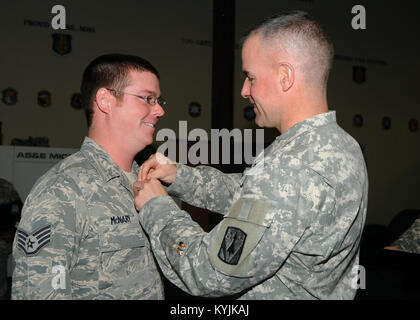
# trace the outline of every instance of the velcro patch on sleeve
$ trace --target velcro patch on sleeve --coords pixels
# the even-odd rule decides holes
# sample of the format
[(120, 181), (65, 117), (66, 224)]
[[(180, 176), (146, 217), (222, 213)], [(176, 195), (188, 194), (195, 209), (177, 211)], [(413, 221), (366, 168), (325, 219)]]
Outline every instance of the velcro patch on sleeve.
[(213, 267), (225, 274), (240, 277), (249, 277), (249, 270), (251, 259), (250, 255), (260, 241), (266, 229), (270, 226), (270, 222), (265, 219), (266, 214), (270, 206), (268, 203), (262, 200), (248, 199), (240, 198), (234, 205), (231, 211), (223, 220), (220, 224), (216, 235), (210, 247), (209, 255), (210, 261)]

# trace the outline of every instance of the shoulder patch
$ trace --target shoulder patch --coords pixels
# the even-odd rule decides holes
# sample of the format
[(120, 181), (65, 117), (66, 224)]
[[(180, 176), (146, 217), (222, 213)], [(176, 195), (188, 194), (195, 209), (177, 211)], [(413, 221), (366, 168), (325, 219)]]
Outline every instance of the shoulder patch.
[[(225, 216), (223, 220), (219, 225), (214, 238), (209, 247), (209, 258), (210, 262), (214, 268), (226, 275), (238, 277), (251, 277), (253, 273), (255, 263), (254, 259), (260, 255), (258, 251), (256, 256), (252, 254), (259, 243), (264, 233), (271, 225), (272, 220), (266, 216), (270, 208), (270, 204), (266, 201), (247, 198), (240, 198), (233, 206), (229, 214)], [(258, 249), (265, 254), (266, 248), (262, 247)]]
[(31, 234), (27, 233), (21, 229), (17, 229), (17, 239), (16, 246), (27, 256), (31, 256), (35, 255), (45, 246), (50, 243), (51, 235), (51, 226), (49, 225), (44, 227)]
[(225, 237), (224, 235), (223, 241), (218, 254), (218, 257), (227, 264), (234, 265), (238, 264), (245, 242), (247, 234), (240, 229), (235, 227), (230, 226), (226, 230)]

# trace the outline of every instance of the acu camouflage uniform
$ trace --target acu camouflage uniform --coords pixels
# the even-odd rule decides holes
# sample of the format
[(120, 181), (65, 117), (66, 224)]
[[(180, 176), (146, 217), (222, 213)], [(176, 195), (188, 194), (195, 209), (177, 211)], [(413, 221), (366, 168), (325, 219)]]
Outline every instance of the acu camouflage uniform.
[[(178, 164), (176, 180), (167, 190), (173, 195), (177, 195), (190, 204), (225, 214), (223, 221), (207, 234), (187, 214), (176, 206), (169, 196), (153, 197), (140, 211), (140, 221), (150, 237), (152, 248), (165, 275), (180, 288), (194, 295), (211, 296), (220, 296), (240, 293), (240, 299), (354, 299), (357, 287), (359, 245), (366, 214), (368, 189), (368, 180), (366, 166), (358, 143), (337, 125), (334, 110), (302, 121), (277, 138), (243, 175), (223, 174), (214, 168), (203, 166), (193, 168)], [(175, 268), (177, 277), (170, 271)]]
[(420, 254), (420, 218), (415, 220), (415, 221), (410, 228), (401, 235), (400, 238), (393, 243), (392, 246), (396, 246), (400, 250), (405, 252), (414, 253)]
[[(20, 224), (14, 240), (13, 252), (16, 263), (13, 279), (12, 299), (164, 299), (163, 285), (151, 252), (149, 243), (138, 221), (138, 215), (134, 207), (132, 185), (122, 171), (105, 151), (91, 139), (86, 137), (80, 151), (59, 163), (38, 180), (28, 197), (25, 203)], [(65, 284), (57, 280), (61, 273), (55, 266), (62, 266), (65, 271)], [(137, 177), (138, 167), (134, 162), (131, 172)]]

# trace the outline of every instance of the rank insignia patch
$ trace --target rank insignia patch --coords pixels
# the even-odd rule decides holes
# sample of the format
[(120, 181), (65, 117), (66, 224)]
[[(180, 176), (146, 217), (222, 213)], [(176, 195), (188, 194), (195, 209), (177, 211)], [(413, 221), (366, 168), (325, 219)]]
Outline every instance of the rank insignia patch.
[(29, 234), (19, 229), (17, 231), (17, 247), (24, 252), (26, 256), (32, 256), (36, 254), (45, 246), (50, 243), (51, 233), (51, 227), (50, 225), (40, 229), (32, 234)]
[(221, 260), (228, 264), (232, 265), (236, 265), (239, 261), (245, 242), (247, 236), (245, 232), (238, 228), (234, 227), (228, 227), (225, 234), (221, 247), (219, 251), (218, 256)]

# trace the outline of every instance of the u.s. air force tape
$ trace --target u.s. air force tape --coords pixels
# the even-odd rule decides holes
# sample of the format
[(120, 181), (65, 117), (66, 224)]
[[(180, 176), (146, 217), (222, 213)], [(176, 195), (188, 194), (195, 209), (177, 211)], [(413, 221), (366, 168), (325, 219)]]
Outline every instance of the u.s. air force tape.
[(266, 219), (266, 214), (269, 210), (270, 204), (266, 201), (244, 198), (240, 198), (234, 205), (229, 214), (225, 217), (221, 223), (216, 237), (211, 246), (209, 255), (210, 261), (214, 268), (225, 274), (240, 277), (250, 277), (249, 270), (252, 263), (250, 255), (260, 241), (265, 230), (269, 227), (271, 222)]
[(17, 230), (17, 247), (27, 256), (31, 256), (35, 255), (45, 246), (50, 243), (51, 235), (51, 226), (49, 225), (44, 227), (31, 234), (24, 231), (20, 229)]

